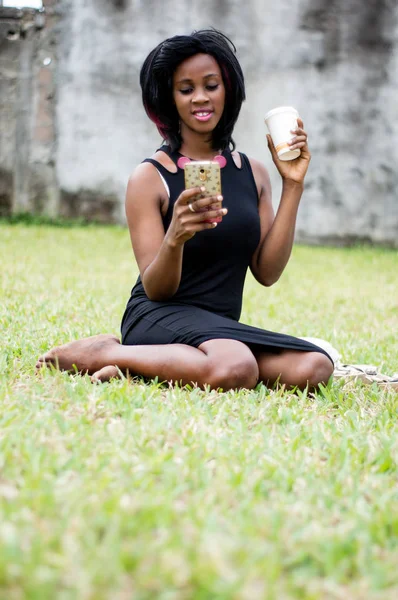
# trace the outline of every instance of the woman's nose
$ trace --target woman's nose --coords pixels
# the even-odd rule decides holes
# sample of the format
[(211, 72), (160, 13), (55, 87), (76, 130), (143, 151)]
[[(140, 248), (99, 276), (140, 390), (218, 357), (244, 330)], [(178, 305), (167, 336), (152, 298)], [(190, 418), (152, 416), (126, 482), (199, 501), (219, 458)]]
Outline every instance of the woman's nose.
[(197, 88), (194, 93), (192, 99), (193, 102), (198, 103), (203, 103), (208, 101), (208, 98), (206, 93), (204, 89), (198, 88), (200, 89)]

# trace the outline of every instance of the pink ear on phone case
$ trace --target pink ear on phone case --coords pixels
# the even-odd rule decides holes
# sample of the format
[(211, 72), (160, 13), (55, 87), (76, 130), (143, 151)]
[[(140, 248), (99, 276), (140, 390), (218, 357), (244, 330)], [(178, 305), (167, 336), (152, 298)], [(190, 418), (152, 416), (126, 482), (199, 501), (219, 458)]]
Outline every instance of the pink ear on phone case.
[[(187, 157), (183, 156), (180, 156), (177, 161), (177, 165), (180, 169), (184, 169), (184, 166), (189, 163), (193, 161)], [(214, 157), (213, 162), (217, 162), (219, 164), (220, 168), (224, 168), (226, 166), (227, 162), (226, 158), (222, 155), (218, 155)]]
[(184, 169), (184, 166), (192, 161), (187, 157), (182, 156), (180, 157), (179, 157), (177, 161), (177, 165), (180, 169)]
[(224, 168), (226, 166), (227, 162), (226, 158), (225, 157), (221, 155), (218, 155), (214, 157), (213, 161), (218, 163), (220, 166), (220, 168)]

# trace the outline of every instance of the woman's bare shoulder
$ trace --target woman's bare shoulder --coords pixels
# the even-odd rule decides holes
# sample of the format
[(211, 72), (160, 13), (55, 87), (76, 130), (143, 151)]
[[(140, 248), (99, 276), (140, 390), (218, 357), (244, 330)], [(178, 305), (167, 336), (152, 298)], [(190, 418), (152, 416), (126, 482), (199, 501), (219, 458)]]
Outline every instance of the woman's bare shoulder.
[(148, 162), (143, 162), (137, 165), (129, 177), (127, 187), (126, 202), (132, 202), (137, 197), (142, 198), (143, 196), (157, 200), (162, 200), (165, 195), (164, 185), (155, 166)]
[[(128, 181), (126, 195), (126, 207), (134, 207), (138, 206), (143, 207), (148, 206), (153, 203), (160, 207), (163, 215), (167, 210), (169, 199), (169, 194), (162, 176), (154, 164), (147, 162), (141, 162), (134, 170), (131, 174)], [(168, 158), (166, 154), (162, 152), (157, 152), (150, 158), (152, 158), (167, 168), (167, 163), (164, 163), (164, 157)]]
[(167, 153), (161, 150), (157, 150), (151, 157), (152, 159), (157, 161), (158, 162), (169, 171), (173, 173), (177, 172), (177, 168), (175, 164), (172, 160), (168, 155)]

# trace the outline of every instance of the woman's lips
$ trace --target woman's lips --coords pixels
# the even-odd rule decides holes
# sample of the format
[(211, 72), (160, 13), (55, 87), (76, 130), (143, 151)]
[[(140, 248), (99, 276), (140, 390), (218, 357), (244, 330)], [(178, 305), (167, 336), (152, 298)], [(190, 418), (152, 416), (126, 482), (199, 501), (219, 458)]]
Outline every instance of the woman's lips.
[(213, 112), (211, 111), (198, 111), (193, 113), (194, 117), (198, 120), (202, 122), (205, 122), (209, 120), (212, 116)]

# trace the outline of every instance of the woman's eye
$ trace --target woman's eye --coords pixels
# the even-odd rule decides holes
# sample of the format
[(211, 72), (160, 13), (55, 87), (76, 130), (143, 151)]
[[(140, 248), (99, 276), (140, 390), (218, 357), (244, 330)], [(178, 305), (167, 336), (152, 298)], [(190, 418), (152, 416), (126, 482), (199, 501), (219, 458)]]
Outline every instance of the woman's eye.
[(184, 88), (186, 89), (182, 89), (181, 88), (180, 93), (185, 94), (185, 95), (190, 93), (192, 92), (192, 88)]
[(219, 84), (214, 84), (212, 85), (207, 85), (207, 89), (211, 91), (213, 91), (217, 89)]

